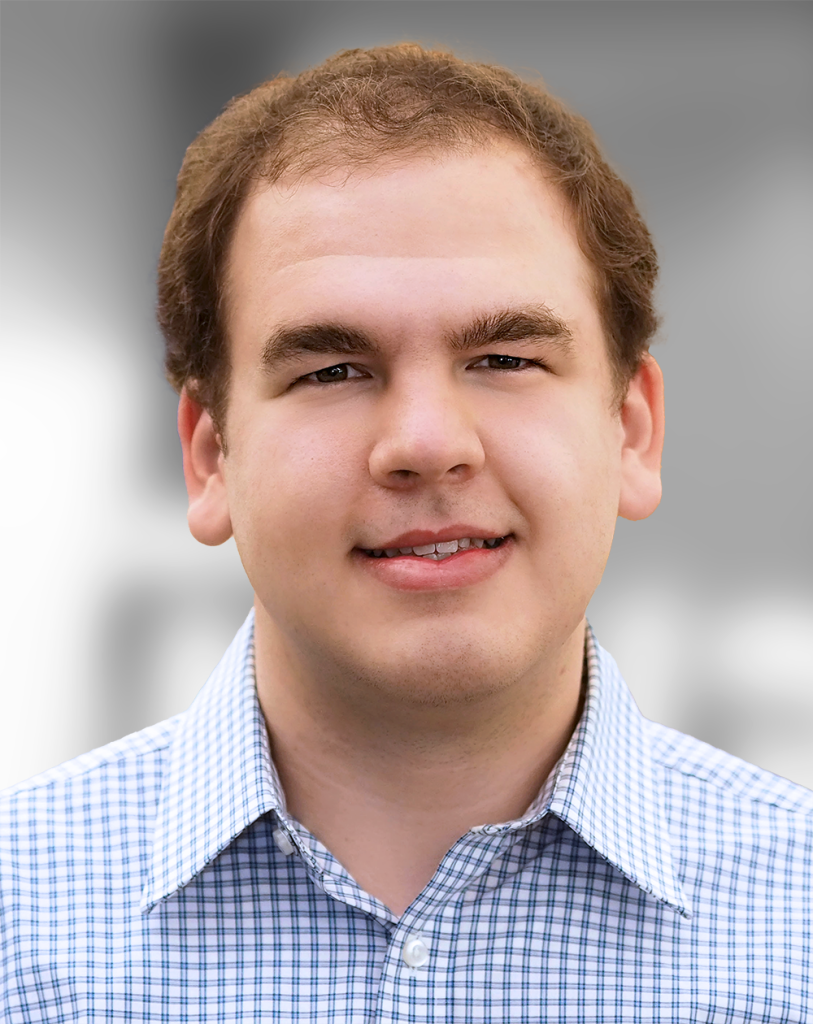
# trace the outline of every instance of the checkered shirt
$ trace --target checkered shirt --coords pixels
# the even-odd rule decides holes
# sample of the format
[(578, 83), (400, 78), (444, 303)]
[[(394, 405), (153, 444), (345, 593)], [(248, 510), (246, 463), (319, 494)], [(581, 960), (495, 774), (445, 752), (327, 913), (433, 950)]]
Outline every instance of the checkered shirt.
[(529, 811), (519, 820), (475, 827), (452, 846), (426, 888), (399, 919), (358, 885), (323, 845), (286, 813), (254, 684), (253, 621), (251, 614), (190, 710), (13, 787), (0, 798), (0, 893), (2, 916), (0, 1015), (9, 1022), (361, 1022), (687, 1022), (804, 1022), (811, 1017), (811, 881), (813, 793), (641, 717), (610, 656), (587, 635), (589, 675), (585, 710), (567, 750)]

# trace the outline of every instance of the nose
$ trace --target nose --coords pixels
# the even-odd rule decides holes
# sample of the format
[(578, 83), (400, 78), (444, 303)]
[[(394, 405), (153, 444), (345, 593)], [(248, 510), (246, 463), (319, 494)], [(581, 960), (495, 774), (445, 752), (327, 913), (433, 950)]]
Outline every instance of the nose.
[(369, 460), (370, 473), (376, 482), (388, 488), (409, 489), (424, 483), (463, 482), (480, 472), (485, 462), (485, 454), (477, 428), (473, 409), (453, 383), (427, 379), (425, 374), (420, 378), (390, 389), (382, 398), (375, 439)]

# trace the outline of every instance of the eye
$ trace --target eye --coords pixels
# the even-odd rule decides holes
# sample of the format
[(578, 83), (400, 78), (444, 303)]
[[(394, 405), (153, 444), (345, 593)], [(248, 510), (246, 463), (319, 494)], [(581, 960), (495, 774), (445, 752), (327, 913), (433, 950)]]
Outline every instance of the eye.
[(484, 368), (500, 370), (523, 370), (533, 367), (537, 367), (544, 368), (544, 364), (537, 360), (527, 358), (498, 354), (488, 354), (472, 364), (472, 368)]
[(303, 376), (298, 380), (325, 384), (344, 381), (353, 377), (360, 377), (364, 375), (354, 367), (347, 363), (343, 363), (327, 367)]

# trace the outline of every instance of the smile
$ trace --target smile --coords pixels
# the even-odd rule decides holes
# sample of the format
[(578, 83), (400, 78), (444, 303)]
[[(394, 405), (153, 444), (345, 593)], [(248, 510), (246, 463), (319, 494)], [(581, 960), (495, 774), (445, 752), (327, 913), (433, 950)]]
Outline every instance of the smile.
[(415, 556), (429, 560), (438, 561), (446, 559), (459, 552), (472, 548), (479, 549), (486, 548), (493, 549), (501, 546), (507, 539), (509, 535), (491, 538), (480, 538), (468, 537), (409, 547), (385, 549), (361, 549), (365, 555), (372, 558), (395, 558), (403, 556)]

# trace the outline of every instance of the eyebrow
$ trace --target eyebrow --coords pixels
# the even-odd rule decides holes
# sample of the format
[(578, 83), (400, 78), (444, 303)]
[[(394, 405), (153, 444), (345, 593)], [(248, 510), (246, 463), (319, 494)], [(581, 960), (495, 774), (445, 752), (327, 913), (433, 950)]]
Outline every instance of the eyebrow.
[(339, 323), (317, 322), (309, 324), (279, 327), (273, 332), (264, 345), (261, 357), (261, 364), (267, 370), (296, 359), (307, 353), (318, 353), (332, 355), (375, 355), (380, 353), (380, 349), (373, 338), (365, 332)]
[[(573, 349), (573, 335), (566, 322), (543, 303), (515, 308), (509, 307), (482, 314), (463, 327), (445, 334), (444, 340), (452, 350), (461, 352), (477, 350), (499, 343), (543, 340), (570, 354)], [(344, 324), (332, 322), (315, 322), (310, 324), (282, 325), (273, 332), (264, 345), (261, 357), (262, 368), (269, 370), (310, 353), (330, 355), (380, 355), (382, 350), (372, 335), (362, 330)]]
[(519, 308), (507, 308), (479, 316), (463, 329), (447, 335), (447, 341), (451, 348), (460, 351), (476, 350), (494, 344), (541, 339), (554, 343), (566, 351), (572, 351), (573, 335), (566, 322), (543, 303)]

